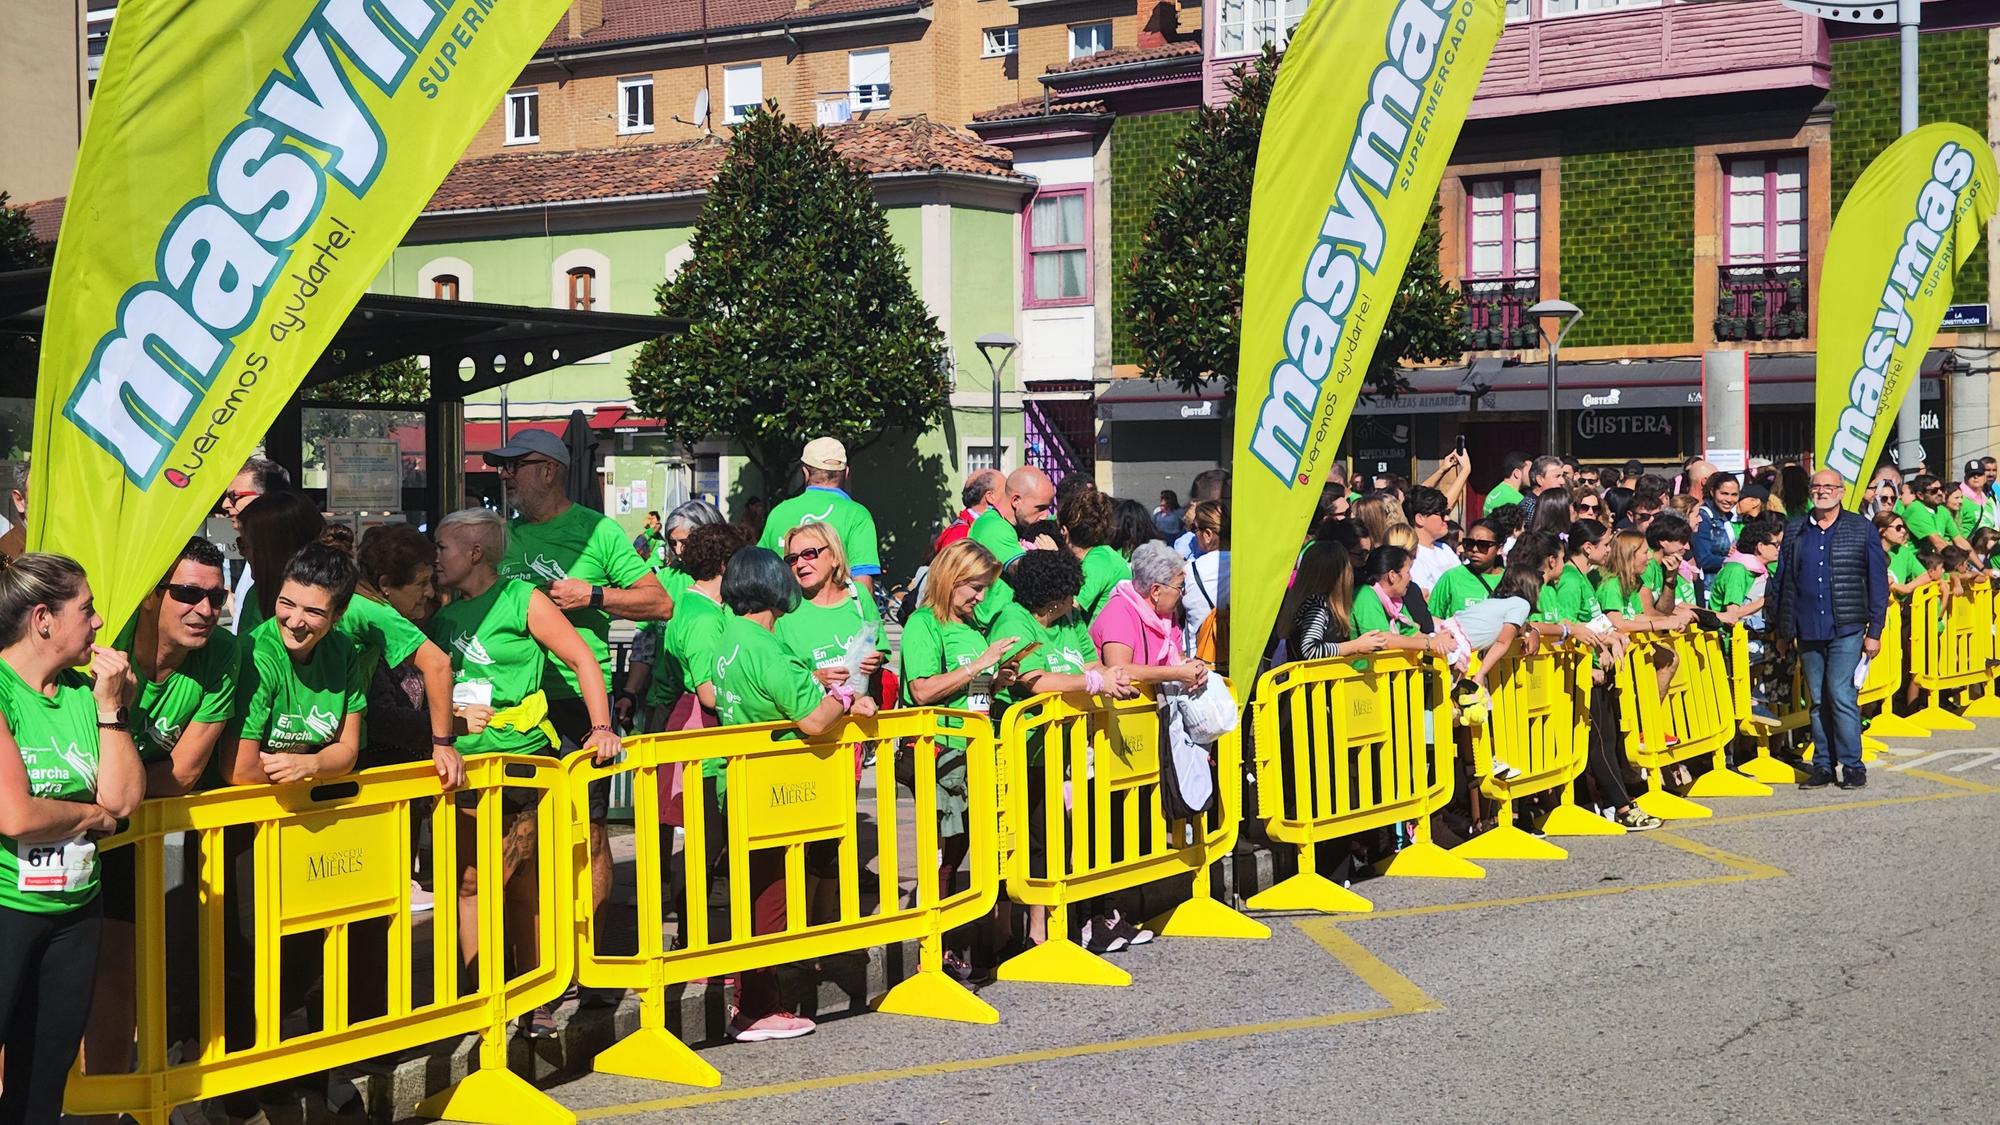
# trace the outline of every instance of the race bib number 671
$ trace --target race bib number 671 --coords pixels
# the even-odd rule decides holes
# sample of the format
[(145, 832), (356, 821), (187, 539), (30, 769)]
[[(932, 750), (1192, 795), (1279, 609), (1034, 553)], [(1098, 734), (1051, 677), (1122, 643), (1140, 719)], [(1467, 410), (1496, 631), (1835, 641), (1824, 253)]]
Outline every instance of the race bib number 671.
[(33, 893), (58, 893), (78, 890), (89, 884), (95, 870), (97, 845), (86, 836), (81, 835), (64, 841), (39, 844), (14, 843), (17, 859), (17, 891)]

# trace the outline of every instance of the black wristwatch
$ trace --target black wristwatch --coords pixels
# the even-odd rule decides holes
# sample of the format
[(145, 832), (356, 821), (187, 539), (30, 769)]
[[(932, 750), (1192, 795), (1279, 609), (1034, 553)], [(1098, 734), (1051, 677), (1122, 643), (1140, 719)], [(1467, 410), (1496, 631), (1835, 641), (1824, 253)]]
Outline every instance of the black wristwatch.
[(431, 742), (434, 747), (445, 748), (455, 748), (455, 738), (448, 736), (442, 736), (432, 735)]
[(592, 585), (589, 605), (595, 609), (603, 609), (605, 593), (604, 587)]
[(97, 725), (100, 729), (123, 730), (129, 726), (129, 707), (121, 706), (109, 713), (109, 719), (105, 711), (99, 709)]

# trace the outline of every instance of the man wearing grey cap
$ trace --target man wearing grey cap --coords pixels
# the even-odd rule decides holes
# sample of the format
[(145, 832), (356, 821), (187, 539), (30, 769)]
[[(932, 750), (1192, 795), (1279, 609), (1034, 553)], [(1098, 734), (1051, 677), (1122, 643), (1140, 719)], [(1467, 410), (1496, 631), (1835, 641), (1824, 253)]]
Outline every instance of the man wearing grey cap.
[(807, 443), (800, 458), (805, 486), (804, 491), (778, 504), (769, 514), (758, 545), (782, 556), (785, 537), (792, 529), (807, 523), (823, 523), (832, 527), (839, 537), (852, 575), (872, 592), (881, 570), (876, 526), (872, 514), (843, 490), (848, 476), (847, 453), (842, 443), (831, 437), (819, 437)]
[[(673, 603), (650, 567), (633, 549), (617, 522), (597, 511), (572, 503), (564, 493), (571, 452), (556, 434), (532, 427), (517, 432), (506, 446), (482, 454), (484, 461), (498, 471), (519, 514), (509, 521), (507, 549), (499, 570), (503, 578), (519, 578), (545, 591), (586, 640), (598, 659), (609, 692), (613, 668), (608, 639), (612, 617), (635, 621), (667, 620)], [(571, 670), (552, 658), (544, 666), (542, 686), (549, 702), (548, 716), (568, 752), (582, 746), (594, 729)], [(607, 830), (609, 784), (592, 784), (589, 802), (593, 895), (600, 908), (611, 890), (612, 867)]]

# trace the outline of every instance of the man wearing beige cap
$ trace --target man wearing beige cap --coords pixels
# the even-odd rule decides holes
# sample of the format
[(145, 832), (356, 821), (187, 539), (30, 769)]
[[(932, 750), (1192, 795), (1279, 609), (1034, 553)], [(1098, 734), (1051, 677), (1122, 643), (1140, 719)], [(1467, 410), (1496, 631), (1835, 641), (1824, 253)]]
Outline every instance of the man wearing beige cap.
[(800, 459), (805, 486), (804, 491), (774, 506), (767, 519), (758, 545), (782, 555), (785, 536), (793, 529), (806, 523), (823, 523), (832, 527), (840, 539), (852, 575), (873, 592), (876, 578), (881, 572), (876, 524), (870, 511), (843, 491), (848, 471), (847, 452), (841, 442), (831, 437), (818, 437), (807, 443)]

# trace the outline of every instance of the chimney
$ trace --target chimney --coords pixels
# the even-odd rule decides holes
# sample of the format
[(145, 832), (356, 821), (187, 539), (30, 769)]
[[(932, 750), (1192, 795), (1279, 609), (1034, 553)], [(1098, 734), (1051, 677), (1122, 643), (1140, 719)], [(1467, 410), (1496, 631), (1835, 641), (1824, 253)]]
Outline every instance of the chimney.
[(567, 14), (567, 34), (570, 39), (580, 38), (602, 25), (604, 21), (603, 8), (603, 0), (574, 0)]
[(1174, 3), (1169, 0), (1138, 0), (1137, 11), (1139, 26), (1137, 45), (1140, 49), (1159, 48), (1174, 40), (1178, 31), (1178, 14)]

